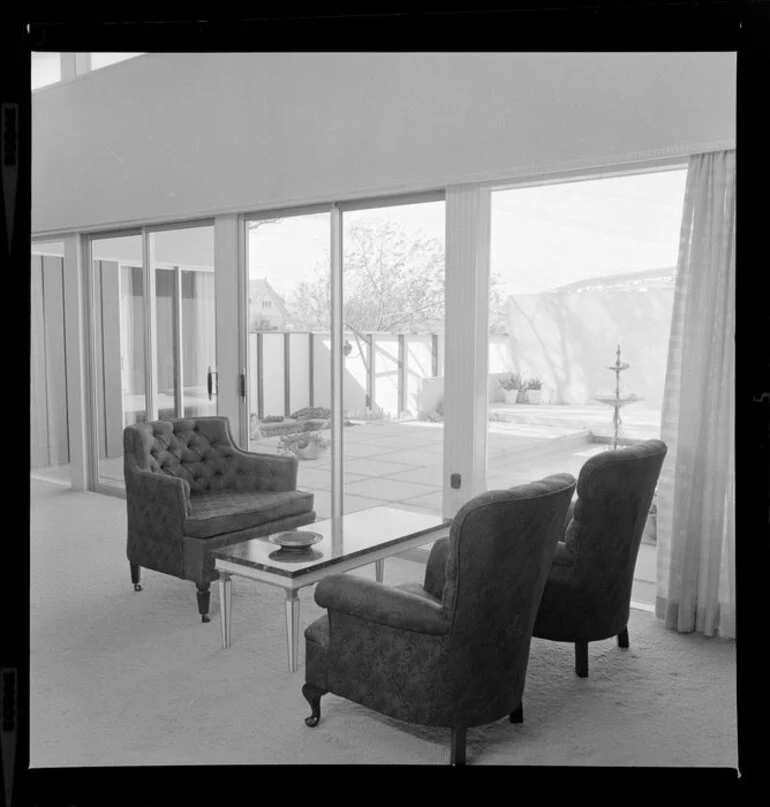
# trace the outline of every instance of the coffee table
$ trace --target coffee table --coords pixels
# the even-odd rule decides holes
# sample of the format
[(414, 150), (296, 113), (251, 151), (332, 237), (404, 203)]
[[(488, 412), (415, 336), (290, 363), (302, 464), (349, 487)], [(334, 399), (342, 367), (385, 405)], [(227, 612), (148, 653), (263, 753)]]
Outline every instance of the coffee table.
[(266, 536), (241, 542), (213, 552), (215, 566), (219, 573), (219, 592), (222, 639), (224, 650), (231, 645), (232, 577), (237, 576), (283, 588), (286, 593), (286, 624), (289, 671), (294, 672), (297, 668), (300, 628), (300, 612), (299, 589), (316, 583), (330, 575), (375, 563), (377, 581), (382, 583), (385, 558), (449, 535), (450, 521), (437, 516), (383, 506), (347, 514), (335, 520), (319, 521), (302, 528), (322, 534), (322, 540), (304, 552), (283, 550)]

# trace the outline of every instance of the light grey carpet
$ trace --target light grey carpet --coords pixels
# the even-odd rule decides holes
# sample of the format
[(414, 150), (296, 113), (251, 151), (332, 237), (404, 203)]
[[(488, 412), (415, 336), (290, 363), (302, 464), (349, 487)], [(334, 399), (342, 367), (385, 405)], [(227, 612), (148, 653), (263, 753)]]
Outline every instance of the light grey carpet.
[[(287, 671), (282, 590), (235, 580), (232, 648), (221, 650), (217, 593), (212, 591), (212, 623), (200, 623), (193, 584), (144, 570), (144, 592), (133, 592), (125, 552), (125, 501), (96, 494), (82, 494), (51, 484), (32, 482), (31, 543), (31, 767), (197, 764), (328, 763), (447, 764), (450, 731), (403, 724), (329, 694), (322, 699), (322, 721), (312, 730), (302, 722), (310, 710), (300, 692), (304, 677), (304, 646), (298, 672)], [(468, 731), (468, 763), (505, 765), (736, 766), (735, 645), (730, 641), (678, 634), (664, 628), (649, 612), (631, 611), (629, 650), (621, 650), (610, 640), (590, 645), (590, 678), (575, 677), (572, 646), (533, 639), (524, 700), (525, 724), (512, 726), (507, 719)], [(385, 582), (393, 584), (422, 579), (423, 566), (397, 558), (386, 562)], [(308, 588), (301, 594), (303, 627), (322, 613)], [(373, 577), (373, 566), (355, 573)]]

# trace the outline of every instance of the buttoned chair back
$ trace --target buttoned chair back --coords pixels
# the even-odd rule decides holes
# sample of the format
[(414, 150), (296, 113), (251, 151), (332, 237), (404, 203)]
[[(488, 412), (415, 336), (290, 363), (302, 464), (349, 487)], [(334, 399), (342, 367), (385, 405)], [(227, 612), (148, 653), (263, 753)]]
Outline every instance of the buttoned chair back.
[(271, 489), (275, 481), (273, 467), (265, 464), (264, 473), (254, 481), (254, 465), (243, 461), (243, 453), (235, 447), (227, 418), (214, 416), (196, 418), (136, 423), (125, 429), (124, 452), (124, 468), (127, 485), (135, 470), (146, 470), (182, 479), (186, 482), (191, 494), (224, 490)]

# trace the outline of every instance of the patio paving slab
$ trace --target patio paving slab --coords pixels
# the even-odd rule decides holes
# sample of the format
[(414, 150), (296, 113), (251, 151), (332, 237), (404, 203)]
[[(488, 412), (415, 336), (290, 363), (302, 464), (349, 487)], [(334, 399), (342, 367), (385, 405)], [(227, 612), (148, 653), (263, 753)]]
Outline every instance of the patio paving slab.
[(395, 481), (410, 482), (414, 482), (420, 484), (430, 485), (440, 489), (443, 478), (443, 462), (438, 464), (428, 465), (410, 470), (389, 475), (387, 479)]
[(413, 505), (431, 509), (434, 512), (441, 513), (443, 505), (442, 494), (441, 489), (437, 489), (429, 493), (401, 501), (398, 506), (407, 505)]
[(364, 457), (373, 456), (381, 453), (383, 449), (382, 445), (374, 444), (367, 442), (349, 442), (343, 439), (343, 454), (352, 458), (357, 457)]
[(419, 448), (426, 446), (435, 445), (435, 442), (431, 440), (426, 440), (417, 434), (413, 437), (403, 437), (387, 436), (368, 441), (366, 445), (379, 447), (382, 450), (402, 448), (408, 449)]
[(387, 477), (376, 479), (367, 479), (350, 484), (346, 488), (346, 493), (355, 495), (381, 499), (385, 501), (392, 502), (411, 499), (415, 497), (437, 491), (434, 487), (418, 483), (397, 481)]
[[(355, 512), (389, 504), (392, 504), (384, 500), (368, 498), (367, 497), (344, 494), (343, 501), (344, 512)], [(316, 513), (316, 520), (322, 520), (331, 518), (331, 495), (329, 491), (319, 490), (314, 491), (314, 509)]]
[(387, 461), (400, 462), (418, 466), (441, 466), (443, 463), (443, 453), (429, 452), (425, 452), (421, 449), (403, 449), (401, 450), (387, 451), (379, 455), (378, 458)]
[[(299, 488), (310, 489), (308, 488), (327, 490), (331, 490), (331, 470), (330, 466), (325, 468), (313, 467), (306, 467), (304, 463), (300, 463), (298, 470), (298, 479), (297, 484)], [(368, 478), (362, 475), (344, 472), (344, 483), (346, 486), (350, 483)]]
[(388, 461), (382, 460), (378, 458), (357, 458), (345, 462), (345, 469), (350, 472), (370, 477), (382, 477), (390, 474), (412, 469), (417, 466), (412, 464)]

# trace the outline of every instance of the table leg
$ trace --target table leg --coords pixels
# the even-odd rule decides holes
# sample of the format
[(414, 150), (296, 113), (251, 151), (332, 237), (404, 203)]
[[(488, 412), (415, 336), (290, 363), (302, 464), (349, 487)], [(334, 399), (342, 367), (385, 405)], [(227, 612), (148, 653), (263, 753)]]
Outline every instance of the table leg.
[(219, 585), (220, 618), (223, 648), (228, 649), (231, 643), (232, 580), (230, 575), (225, 573), (220, 572)]
[(287, 641), (289, 671), (294, 672), (297, 670), (300, 628), (300, 603), (297, 590), (286, 590), (286, 615)]
[(384, 574), (384, 558), (379, 560), (375, 561), (375, 566), (376, 580), (379, 584), (383, 582)]

